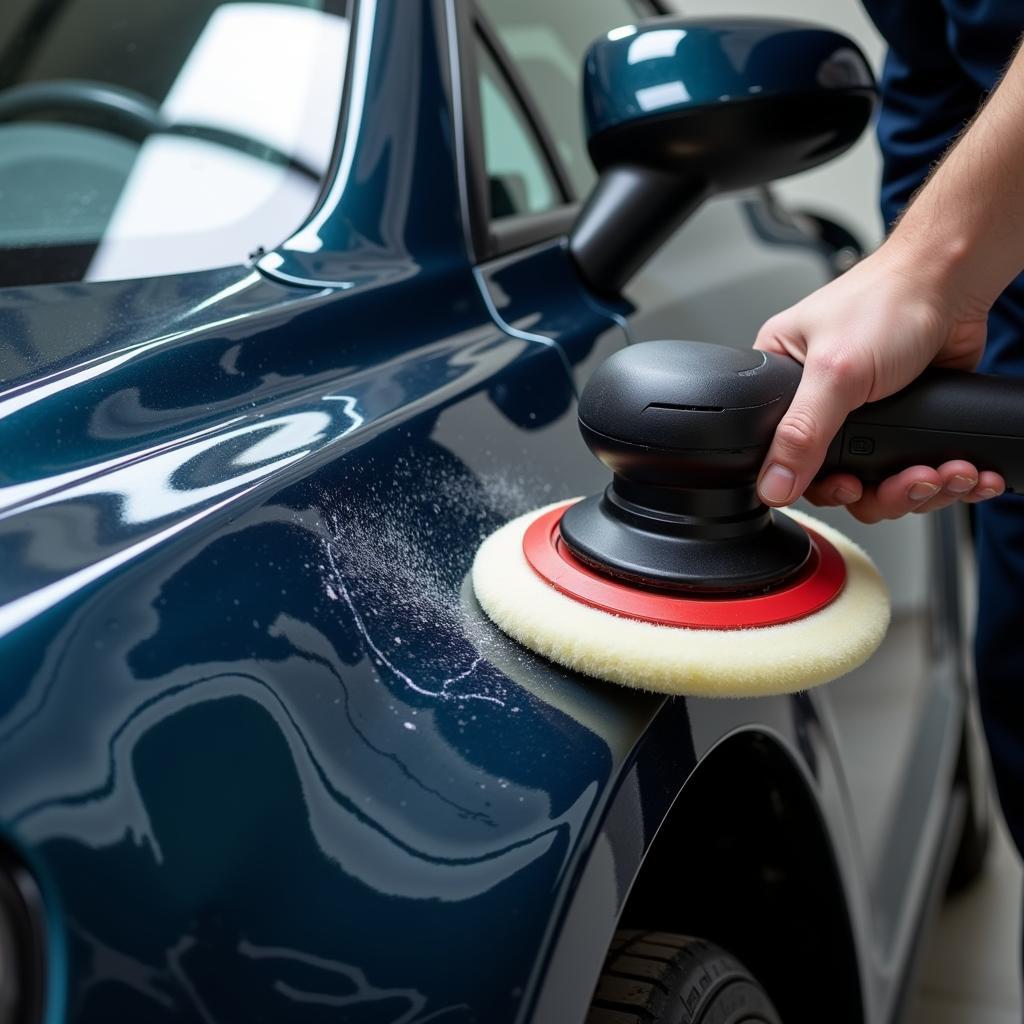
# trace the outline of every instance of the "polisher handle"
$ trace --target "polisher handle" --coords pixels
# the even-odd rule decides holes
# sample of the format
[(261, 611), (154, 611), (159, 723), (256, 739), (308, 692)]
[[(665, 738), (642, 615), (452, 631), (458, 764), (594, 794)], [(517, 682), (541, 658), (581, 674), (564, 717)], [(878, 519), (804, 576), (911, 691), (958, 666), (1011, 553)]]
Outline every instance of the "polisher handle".
[(994, 470), (1004, 477), (1008, 490), (1024, 492), (1024, 379), (931, 368), (905, 389), (881, 401), (866, 404), (851, 413), (830, 448), (820, 475), (845, 471), (868, 483), (874, 483), (913, 465), (937, 466), (951, 459), (965, 459), (981, 470)]

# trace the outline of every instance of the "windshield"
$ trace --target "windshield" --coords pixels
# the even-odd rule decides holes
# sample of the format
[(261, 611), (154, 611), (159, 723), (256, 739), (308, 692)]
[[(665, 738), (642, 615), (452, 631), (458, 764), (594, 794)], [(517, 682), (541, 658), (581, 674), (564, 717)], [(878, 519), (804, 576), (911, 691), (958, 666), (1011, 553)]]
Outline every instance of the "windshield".
[(219, 2), (212, 0), (1, 0), (0, 5), (0, 286), (58, 281), (118, 279), (174, 273), (244, 263), (257, 248), (272, 248), (299, 225), (314, 205), (329, 162), (338, 120), (349, 34), (345, 0)]

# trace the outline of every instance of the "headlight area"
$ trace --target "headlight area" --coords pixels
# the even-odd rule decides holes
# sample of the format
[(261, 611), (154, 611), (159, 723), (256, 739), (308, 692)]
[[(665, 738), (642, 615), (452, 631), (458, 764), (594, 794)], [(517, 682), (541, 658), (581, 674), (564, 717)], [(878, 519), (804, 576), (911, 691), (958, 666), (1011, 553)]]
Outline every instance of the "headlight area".
[(42, 898), (35, 880), (24, 864), (8, 846), (0, 843), (0, 1024), (37, 1024), (42, 1018), (45, 971), (45, 930)]

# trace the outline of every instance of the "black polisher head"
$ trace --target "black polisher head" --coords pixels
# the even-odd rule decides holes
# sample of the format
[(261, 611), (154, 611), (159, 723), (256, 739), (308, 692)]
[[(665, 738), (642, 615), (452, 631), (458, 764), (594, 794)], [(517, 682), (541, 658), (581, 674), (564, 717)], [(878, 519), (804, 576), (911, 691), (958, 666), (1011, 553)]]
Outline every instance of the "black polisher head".
[(800, 570), (810, 555), (810, 541), (804, 529), (788, 517), (761, 504), (756, 493), (757, 476), (776, 427), (791, 402), (801, 375), (801, 367), (789, 357), (688, 341), (654, 341), (632, 345), (612, 355), (591, 377), (580, 398), (579, 427), (589, 448), (614, 474), (605, 492), (585, 499), (569, 508), (560, 521), (561, 536), (573, 554), (596, 571), (646, 587), (721, 595), (765, 590), (780, 585)]

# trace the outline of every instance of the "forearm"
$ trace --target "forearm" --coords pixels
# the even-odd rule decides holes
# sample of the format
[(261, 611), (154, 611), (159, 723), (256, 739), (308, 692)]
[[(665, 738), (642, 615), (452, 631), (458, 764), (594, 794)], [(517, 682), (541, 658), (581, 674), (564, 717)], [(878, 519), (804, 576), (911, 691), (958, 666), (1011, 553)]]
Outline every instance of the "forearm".
[[(1002, 81), (968, 129), (917, 194), (885, 243), (851, 270), (762, 325), (755, 344), (760, 349), (792, 356), (805, 364), (795, 399), (777, 428), (757, 486), (762, 502), (775, 506), (788, 504), (808, 489), (847, 413), (865, 402), (881, 399), (904, 387), (932, 363), (967, 370), (976, 367), (984, 349), (989, 308), (1006, 286), (1024, 267), (1024, 55), (1019, 49)], [(1005, 483), (1000, 476), (955, 459), (938, 467), (916, 466), (867, 490), (853, 476), (830, 477), (811, 492), (812, 499), (827, 504), (845, 504), (864, 522), (938, 508), (958, 500), (979, 501), (1000, 493)]]
[(1018, 49), (1000, 84), (958, 142), (954, 145), (906, 210), (884, 247), (902, 264), (933, 279), (942, 288), (958, 294), (961, 304), (983, 315), (1005, 287), (1024, 267), (1024, 49)]

